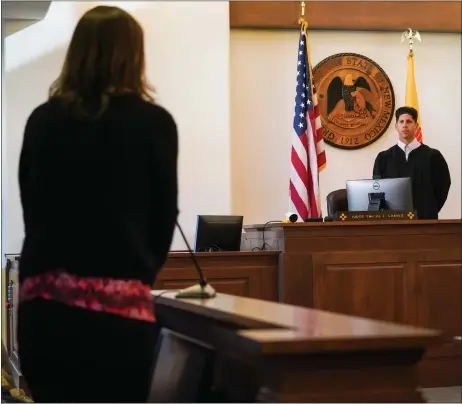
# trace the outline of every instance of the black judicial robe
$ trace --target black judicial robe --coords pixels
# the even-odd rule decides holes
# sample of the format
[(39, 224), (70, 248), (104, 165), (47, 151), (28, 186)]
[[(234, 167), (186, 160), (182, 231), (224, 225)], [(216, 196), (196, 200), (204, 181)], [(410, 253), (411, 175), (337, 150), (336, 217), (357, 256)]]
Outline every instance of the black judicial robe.
[(397, 144), (389, 149), (379, 153), (376, 158), (373, 170), (373, 175), (382, 178), (391, 178), (410, 177), (412, 182), (414, 207), (417, 212), (418, 219), (438, 219), (438, 214), (446, 201), (451, 183), (450, 175), (447, 163), (441, 153), (437, 150), (423, 144), (421, 144), (418, 148), (411, 151), (406, 162), (405, 153)]

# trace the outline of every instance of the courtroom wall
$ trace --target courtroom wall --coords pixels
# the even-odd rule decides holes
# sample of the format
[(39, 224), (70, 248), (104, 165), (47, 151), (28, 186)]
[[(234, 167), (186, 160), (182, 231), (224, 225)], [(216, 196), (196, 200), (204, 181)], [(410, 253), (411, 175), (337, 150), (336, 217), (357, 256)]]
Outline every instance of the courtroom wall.
[[(229, 31), (228, 2), (113, 2), (133, 12), (145, 29), (148, 77), (157, 89), (159, 102), (170, 110), (177, 121), (180, 133), (179, 179), (180, 183), (180, 220), (189, 238), (193, 243), (196, 214), (244, 214), (246, 223), (281, 219), (288, 207), (289, 154), (294, 102), (296, 58), (298, 36), (296, 31)], [(45, 19), (5, 38), (4, 111), (7, 115), (2, 138), (3, 193), (5, 253), (17, 253), (24, 237), (17, 179), (19, 153), (26, 119), (35, 107), (46, 100), (48, 86), (59, 72), (70, 37), (78, 19), (84, 11), (97, 3), (53, 2)], [(453, 183), (449, 199), (442, 213), (443, 218), (460, 217), (460, 184), (461, 36), (454, 34), (424, 34), (422, 44), (416, 45), (416, 73), (421, 107), (424, 138), (428, 144), (439, 148), (447, 158), (452, 173)], [(314, 63), (336, 52), (353, 52), (360, 53), (376, 61), (390, 77), (395, 88), (397, 105), (403, 104), (407, 47), (400, 44), (399, 33), (324, 32), (311, 33), (312, 58)], [(343, 151), (327, 146), (328, 167), (321, 175), (322, 198), (331, 190), (343, 187), (346, 179), (369, 177), (376, 153), (396, 143), (396, 136), (390, 128), (381, 139), (367, 148), (355, 151)], [(184, 249), (183, 243), (176, 233), (172, 249)]]
[[(198, 213), (229, 214), (231, 204), (230, 181), (229, 62), (229, 11), (228, 2), (111, 2), (132, 12), (144, 27), (148, 77), (156, 88), (158, 95), (158, 102), (168, 108), (176, 119), (180, 135), (179, 185), (180, 191), (180, 221), (192, 243), (195, 229), (195, 218)], [(15, 253), (20, 251), (24, 234), (17, 178), (18, 161), (26, 119), (35, 107), (46, 100), (48, 87), (59, 73), (71, 35), (77, 21), (85, 10), (97, 4), (82, 2), (53, 2), (45, 19), (5, 39), (5, 50), (6, 76), (4, 80), (5, 99), (8, 118), (3, 134), (5, 151), (3, 165), (4, 190), (5, 252)], [(176, 233), (172, 249), (184, 249), (184, 244)]]
[[(270, 220), (281, 220), (288, 208), (288, 187), (290, 167), (290, 153), (295, 91), (297, 50), (299, 33), (295, 31), (275, 31), (231, 30), (231, 146), (232, 206), (233, 212), (244, 214), (246, 223), (261, 223)], [(452, 185), (448, 199), (440, 215), (441, 218), (461, 218), (461, 212), (461, 34), (432, 34), (422, 33), (423, 42), (415, 45), (415, 70), (424, 140), (428, 145), (440, 149), (448, 162), (452, 177)], [(349, 52), (359, 53), (373, 60), (383, 68), (390, 78), (395, 91), (396, 106), (404, 105), (405, 94), (407, 45), (400, 43), (400, 33), (328, 31), (315, 31), (309, 34), (313, 66), (326, 57), (336, 53)], [(327, 166), (320, 176), (324, 215), (326, 215), (325, 196), (333, 190), (345, 187), (345, 181), (349, 179), (370, 178), (374, 161), (377, 153), (396, 144), (397, 136), (392, 125), (380, 139), (365, 149), (349, 151), (334, 148), (326, 144)]]

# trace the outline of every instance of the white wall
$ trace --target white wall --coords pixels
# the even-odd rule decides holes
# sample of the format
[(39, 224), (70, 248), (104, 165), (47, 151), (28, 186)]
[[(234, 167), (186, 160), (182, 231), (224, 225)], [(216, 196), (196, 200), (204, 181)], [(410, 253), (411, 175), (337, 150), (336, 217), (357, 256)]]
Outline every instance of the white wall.
[[(247, 224), (282, 218), (288, 207), (289, 156), (292, 121), (298, 32), (291, 31), (229, 31), (228, 2), (112, 2), (133, 12), (145, 29), (148, 75), (158, 92), (160, 103), (168, 108), (176, 118), (180, 132), (180, 219), (191, 243), (194, 237), (195, 216), (202, 213), (243, 214)], [(5, 81), (7, 117), (6, 129), (3, 133), (4, 150), (3, 175), (6, 179), (4, 200), (6, 237), (5, 252), (14, 253), (20, 251), (23, 235), (23, 228), (17, 180), (18, 159), (25, 121), (34, 107), (45, 100), (49, 85), (59, 72), (67, 45), (77, 20), (83, 12), (96, 3), (54, 2), (44, 20), (6, 38), (6, 73)], [(416, 44), (416, 74), (425, 143), (442, 150), (450, 166), (453, 182), (448, 201), (441, 214), (441, 218), (461, 218), (461, 188), (460, 177), (461, 137), (461, 36), (454, 34), (423, 34), (423, 44)], [(362, 54), (374, 60), (386, 71), (394, 86), (397, 106), (404, 103), (407, 46), (401, 44), (399, 33), (349, 32), (318, 32), (310, 33), (313, 64), (334, 53), (353, 52)], [(321, 175), (322, 197), (334, 189), (343, 187), (346, 179), (370, 176), (374, 159), (378, 152), (393, 145), (397, 138), (390, 128), (381, 139), (365, 149), (353, 151), (344, 151), (327, 146), (328, 167)], [(176, 234), (172, 249), (183, 249), (184, 245)]]
[[(233, 211), (244, 214), (246, 223), (257, 223), (282, 219), (288, 208), (288, 184), (290, 164), (290, 152), (295, 86), (297, 51), (299, 33), (295, 31), (258, 31), (232, 30), (231, 35), (231, 118), (232, 140), (231, 146)], [(423, 42), (415, 45), (415, 69), (423, 134), (425, 143), (440, 150), (448, 162), (452, 177), (452, 185), (447, 202), (439, 218), (461, 218), (461, 181), (460, 177), (461, 145), (461, 34), (436, 34), (422, 33)], [(358, 53), (370, 58), (380, 65), (388, 75), (394, 87), (396, 106), (404, 105), (405, 90), (407, 46), (400, 43), (400, 33), (368, 32), (316, 31), (309, 34), (313, 67), (324, 58), (336, 53), (347, 52)], [(341, 150), (326, 145), (327, 167), (320, 175), (322, 198), (324, 202), (323, 212), (326, 216), (325, 197), (330, 191), (344, 187), (346, 179), (370, 178), (374, 161), (377, 153), (395, 144), (397, 138), (392, 125), (378, 141), (366, 148), (352, 151)]]
[[(159, 102), (171, 111), (179, 126), (180, 146), (179, 175), (180, 179), (180, 222), (192, 243), (195, 230), (195, 216), (200, 213), (230, 213), (231, 200), (230, 179), (229, 79), (229, 11), (228, 2), (111, 2), (132, 12), (144, 27), (148, 77), (157, 89)], [(6, 107), (8, 111), (8, 121), (4, 132), (7, 161), (3, 162), (7, 181), (5, 194), (6, 240), (5, 252), (12, 253), (19, 252), (22, 244), (23, 234), (22, 212), (20, 206), (17, 176), (18, 160), (25, 123), (32, 110), (46, 99), (48, 87), (58, 74), (75, 24), (84, 11), (97, 3), (53, 2), (45, 19), (6, 38), (5, 58), (6, 62)], [(184, 249), (184, 244), (176, 233), (172, 249)]]

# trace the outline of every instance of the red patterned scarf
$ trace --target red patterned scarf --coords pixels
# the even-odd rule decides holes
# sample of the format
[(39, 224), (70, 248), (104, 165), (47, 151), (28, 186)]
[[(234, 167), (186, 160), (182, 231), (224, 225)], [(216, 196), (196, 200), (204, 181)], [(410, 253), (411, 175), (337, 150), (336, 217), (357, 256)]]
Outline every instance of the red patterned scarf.
[(121, 280), (108, 278), (80, 277), (68, 273), (62, 270), (57, 270), (28, 278), (21, 284), (19, 292), (19, 301), (23, 302), (38, 298), (59, 302), (93, 311), (110, 313), (129, 318), (151, 322), (155, 322), (154, 303), (150, 288), (138, 280)]

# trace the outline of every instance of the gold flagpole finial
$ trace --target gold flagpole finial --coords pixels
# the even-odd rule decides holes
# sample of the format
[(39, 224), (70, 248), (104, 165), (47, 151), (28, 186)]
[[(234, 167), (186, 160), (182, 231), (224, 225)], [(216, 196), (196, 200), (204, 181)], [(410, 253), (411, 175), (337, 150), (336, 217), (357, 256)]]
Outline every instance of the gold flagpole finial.
[(301, 17), (300, 17), (298, 22), (302, 25), (302, 30), (306, 30), (307, 26), (307, 20), (306, 22), (304, 15), (305, 17), (305, 3), (303, 0), (301, 3)]
[(422, 40), (420, 34), (417, 30), (414, 30), (410, 28), (407, 29), (407, 30), (402, 33), (401, 39), (401, 43), (403, 43), (407, 39), (409, 43), (409, 50), (411, 54), (413, 51), (413, 44), (415, 39), (417, 39), (420, 43)]

